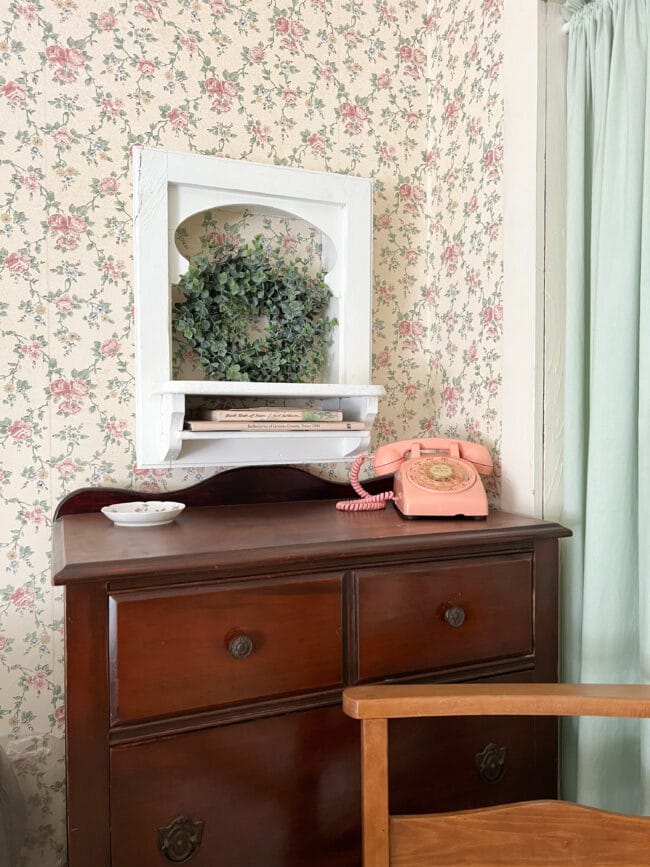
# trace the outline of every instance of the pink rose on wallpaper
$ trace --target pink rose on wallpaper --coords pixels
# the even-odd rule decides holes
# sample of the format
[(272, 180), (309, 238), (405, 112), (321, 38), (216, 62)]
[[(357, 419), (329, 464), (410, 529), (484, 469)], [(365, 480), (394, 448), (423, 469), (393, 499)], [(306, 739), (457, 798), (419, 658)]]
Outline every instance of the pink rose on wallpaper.
[(27, 92), (25, 87), (13, 81), (9, 81), (0, 88), (0, 91), (10, 104), (20, 104), (25, 102)]
[(59, 313), (65, 314), (70, 312), (76, 308), (76, 303), (70, 295), (66, 293), (66, 294), (58, 296), (54, 301), (54, 305)]
[(411, 127), (417, 126), (420, 120), (420, 116), (418, 112), (411, 111), (406, 114), (405, 119), (408, 126)]
[(167, 118), (174, 129), (182, 129), (186, 128), (189, 122), (189, 117), (187, 113), (179, 108), (173, 108), (167, 114)]
[(377, 227), (382, 229), (386, 229), (390, 227), (392, 222), (391, 214), (385, 212), (380, 215), (376, 217), (375, 222)]
[(43, 348), (38, 341), (31, 341), (33, 342), (26, 343), (20, 346), (20, 352), (26, 357), (30, 359), (35, 363), (43, 357)]
[(414, 399), (417, 395), (417, 386), (410, 384), (403, 387), (403, 392), (404, 396), (408, 399)]
[(483, 0), (483, 7), (485, 12), (491, 20), (495, 20), (499, 18), (501, 14), (503, 0)]
[(394, 20), (396, 14), (396, 10), (394, 6), (389, 6), (383, 3), (379, 8), (379, 14), (381, 18), (388, 22)]
[(110, 12), (105, 12), (98, 15), (97, 21), (99, 28), (104, 31), (109, 31), (115, 29), (117, 21), (114, 15)]
[(8, 434), (16, 441), (20, 442), (24, 442), (32, 438), (33, 431), (32, 426), (30, 423), (20, 420), (16, 420), (9, 425), (7, 429)]
[(106, 97), (101, 100), (101, 107), (106, 114), (111, 117), (116, 117), (120, 115), (124, 107), (124, 104), (122, 100), (118, 98), (106, 98)]
[(87, 59), (84, 53), (78, 49), (72, 48), (65, 51), (65, 62), (69, 65), (78, 68), (83, 67), (86, 63)]
[(112, 195), (116, 194), (118, 190), (118, 186), (117, 181), (114, 177), (106, 177), (101, 180), (98, 185), (98, 188), (100, 192), (106, 195)]
[(6, 648), (8, 643), (7, 639), (5, 635), (0, 635), (0, 652), (4, 652)]
[(471, 363), (475, 362), (478, 356), (478, 348), (476, 343), (472, 343), (467, 352), (467, 360)]
[(17, 178), (19, 185), (30, 191), (34, 191), (38, 189), (39, 185), (39, 179), (37, 175), (33, 173), (30, 173), (25, 175), (19, 175)]
[(274, 26), (275, 32), (285, 34), (289, 32), (290, 24), (289, 20), (285, 17), (278, 17), (275, 21)]
[(50, 391), (53, 396), (58, 397), (68, 396), (71, 392), (71, 384), (66, 380), (60, 378), (50, 383)]
[(65, 398), (59, 402), (57, 406), (57, 413), (64, 415), (76, 415), (81, 411), (82, 405), (78, 400), (74, 400), (70, 398)]
[(330, 66), (326, 65), (320, 67), (318, 71), (319, 77), (329, 83), (333, 80), (334, 74), (334, 69)]
[(33, 605), (35, 597), (34, 591), (31, 588), (19, 587), (10, 595), (10, 602), (18, 608), (27, 608)]
[(78, 379), (72, 379), (69, 384), (71, 394), (72, 394), (78, 397), (83, 397), (88, 395), (90, 390), (88, 384), (84, 380)]
[(29, 258), (16, 252), (13, 252), (4, 258), (3, 263), (6, 268), (12, 273), (17, 274), (23, 274), (29, 270), (30, 262)]
[(138, 72), (142, 75), (146, 77), (152, 77), (156, 69), (156, 65), (152, 60), (143, 59), (138, 62), (136, 67)]
[(115, 440), (119, 440), (126, 434), (127, 423), (123, 420), (118, 421), (110, 421), (106, 423), (104, 430), (111, 439)]
[(211, 0), (210, 5), (211, 12), (215, 15), (221, 16), (225, 15), (228, 10), (225, 0)]
[(398, 324), (398, 333), (403, 336), (409, 335), (411, 332), (411, 323), (407, 320), (401, 320)]
[(63, 128), (58, 128), (52, 135), (53, 139), (55, 143), (58, 147), (68, 147), (72, 142), (72, 136), (67, 129)]
[(296, 39), (301, 39), (304, 35), (305, 29), (303, 25), (299, 22), (291, 20), (290, 25), (290, 32), (292, 36)]
[(405, 44), (400, 46), (399, 53), (400, 59), (407, 61), (411, 60), (413, 52), (410, 46)]
[(467, 215), (473, 214), (477, 207), (477, 199), (476, 195), (473, 195), (470, 200), (467, 204), (465, 210)]
[(495, 394), (498, 390), (498, 382), (494, 379), (490, 379), (487, 386), (489, 394)]
[(460, 100), (456, 98), (446, 106), (444, 114), (444, 121), (449, 131), (453, 131), (456, 127), (457, 123), (457, 116), (461, 105)]
[(395, 148), (391, 146), (382, 146), (379, 151), (379, 153), (384, 162), (389, 163), (394, 161), (396, 154)]
[(46, 687), (46, 681), (45, 674), (40, 671), (31, 675), (26, 678), (26, 682), (28, 686), (35, 688), (39, 691)]
[(146, 3), (136, 3), (135, 10), (136, 14), (148, 21), (153, 21), (155, 17), (155, 13), (153, 7)]
[(307, 139), (307, 143), (313, 152), (318, 153), (323, 153), (326, 148), (326, 144), (324, 139), (317, 133), (312, 133)]
[(262, 143), (266, 143), (269, 139), (271, 131), (269, 126), (265, 126), (263, 127), (258, 124), (254, 124), (251, 128), (251, 132), (258, 141)]
[(35, 507), (34, 509), (23, 512), (23, 516), (24, 520), (28, 522), (36, 525), (40, 525), (44, 523), (45, 519), (45, 513), (42, 507)]
[(390, 87), (391, 83), (391, 78), (387, 73), (383, 73), (377, 77), (377, 84), (379, 88), (384, 89)]
[(48, 61), (53, 64), (65, 65), (67, 58), (66, 49), (58, 45), (51, 45), (46, 48), (45, 54)]
[(417, 250), (407, 250), (404, 255), (407, 265), (411, 265), (416, 263), (418, 259), (419, 255)]
[(291, 105), (295, 105), (297, 101), (297, 95), (295, 90), (285, 89), (282, 94), (282, 97), (285, 103)]
[(290, 236), (285, 236), (282, 243), (283, 249), (289, 251), (296, 251), (298, 244), (297, 238)]
[(400, 198), (405, 199), (410, 199), (412, 192), (412, 188), (411, 184), (407, 183), (402, 183), (399, 188), (399, 194)]
[(19, 4), (15, 7), (17, 15), (20, 17), (31, 23), (36, 21), (38, 9), (34, 4), (29, 3), (27, 4)]
[(143, 492), (152, 493), (157, 493), (160, 489), (159, 484), (152, 480), (148, 480), (139, 485), (139, 490)]
[(197, 47), (196, 39), (192, 36), (182, 36), (177, 39), (179, 43), (189, 54), (193, 54), (196, 51)]
[(445, 402), (458, 401), (461, 397), (461, 392), (459, 386), (448, 386), (444, 389), (443, 396)]
[(413, 185), (411, 191), (411, 197), (414, 202), (418, 203), (422, 203), (425, 198), (425, 190), (421, 186), (417, 185)]
[(65, 705), (59, 705), (54, 711), (53, 715), (58, 726), (61, 727), (64, 725), (65, 719)]
[(248, 56), (251, 61), (256, 64), (260, 63), (264, 60), (265, 56), (265, 49), (260, 45), (251, 47), (248, 51)]
[(59, 475), (63, 478), (69, 477), (75, 474), (79, 469), (75, 461), (71, 457), (67, 457), (56, 465), (56, 469)]
[(355, 117), (355, 108), (353, 104), (349, 102), (345, 101), (340, 104), (339, 109), (341, 116), (350, 119)]
[(118, 354), (120, 347), (119, 342), (114, 338), (109, 338), (102, 343), (100, 347), (100, 352), (103, 357), (113, 357)]
[(488, 232), (490, 239), (494, 239), (498, 236), (499, 232), (499, 223), (492, 223), (488, 228)]
[(359, 39), (358, 35), (353, 29), (349, 29), (343, 34), (346, 45), (353, 47), (358, 43)]
[(378, 354), (375, 359), (375, 363), (377, 367), (384, 367), (388, 365), (390, 361), (389, 353), (385, 351)]

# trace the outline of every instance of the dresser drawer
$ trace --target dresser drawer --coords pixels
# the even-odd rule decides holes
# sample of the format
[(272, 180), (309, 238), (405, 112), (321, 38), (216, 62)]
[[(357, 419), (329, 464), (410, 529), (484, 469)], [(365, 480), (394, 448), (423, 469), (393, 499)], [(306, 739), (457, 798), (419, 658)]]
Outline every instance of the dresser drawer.
[(110, 749), (111, 867), (162, 867), (172, 861), (198, 867), (360, 867), (360, 780), (359, 725), (336, 706), (217, 727)]
[(339, 686), (342, 682), (342, 600), (340, 576), (323, 576), (308, 580), (260, 581), (249, 585), (116, 593), (109, 598), (111, 722), (128, 722), (271, 697)]
[(444, 669), (496, 659), (531, 654), (533, 649), (533, 596), (532, 559), (528, 554), (508, 557), (483, 558), (461, 561), (361, 570), (357, 573), (358, 677), (362, 680)]

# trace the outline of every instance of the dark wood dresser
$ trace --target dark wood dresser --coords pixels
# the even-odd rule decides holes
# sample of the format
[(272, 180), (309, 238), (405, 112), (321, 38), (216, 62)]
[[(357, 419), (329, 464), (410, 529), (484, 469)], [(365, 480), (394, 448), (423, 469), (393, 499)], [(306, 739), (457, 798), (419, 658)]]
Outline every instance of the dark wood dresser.
[[(569, 534), (561, 525), (495, 512), (483, 521), (451, 519), (404, 520), (391, 505), (384, 512), (337, 512), (333, 500), (351, 491), (291, 468), (232, 470), (190, 489), (158, 497), (192, 503), (172, 525), (142, 529), (116, 527), (95, 511), (103, 504), (141, 498), (133, 492), (98, 490), (74, 493), (60, 505), (54, 528), (54, 583), (65, 586), (66, 641), (68, 837), (70, 867), (152, 867), (190, 862), (194, 867), (349, 867), (360, 864), (359, 726), (341, 713), (342, 686), (363, 682), (500, 680), (549, 682), (557, 680), (557, 584), (558, 538)], [(396, 724), (391, 742), (391, 808), (402, 813), (458, 808), (556, 796), (557, 763), (556, 722), (551, 719), (496, 718), (475, 720), (406, 721)]]

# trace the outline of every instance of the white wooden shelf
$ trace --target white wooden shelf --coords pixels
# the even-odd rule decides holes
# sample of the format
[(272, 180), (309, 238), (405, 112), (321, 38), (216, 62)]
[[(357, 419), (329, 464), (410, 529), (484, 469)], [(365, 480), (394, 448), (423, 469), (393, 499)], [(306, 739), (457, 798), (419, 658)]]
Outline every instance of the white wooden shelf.
[[(275, 463), (317, 463), (350, 459), (367, 451), (383, 387), (370, 385), (372, 225), (372, 185), (368, 179), (148, 148), (133, 148), (136, 366), (136, 460), (139, 467), (210, 466)], [(303, 384), (173, 380), (171, 370), (171, 289), (188, 266), (175, 245), (175, 228), (196, 213), (219, 208), (241, 208), (258, 213), (287, 215), (307, 221), (321, 233), (327, 284), (332, 294), (328, 314), (337, 320), (321, 383)], [(238, 432), (190, 432), (185, 430), (187, 399), (209, 397), (284, 401), (311, 400), (328, 409), (342, 409), (345, 420), (364, 422), (363, 431)]]

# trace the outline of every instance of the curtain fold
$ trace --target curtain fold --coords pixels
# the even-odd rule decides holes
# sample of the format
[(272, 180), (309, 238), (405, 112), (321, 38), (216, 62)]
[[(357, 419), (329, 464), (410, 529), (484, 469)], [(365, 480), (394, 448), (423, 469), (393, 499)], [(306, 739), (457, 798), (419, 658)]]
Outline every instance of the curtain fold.
[[(649, 590), (650, 546), (650, 317), (648, 294), (650, 287), (650, 136), (648, 40), (650, 0), (571, 0), (563, 9), (570, 22), (567, 91), (567, 274), (564, 502), (563, 521), (575, 534), (563, 548), (562, 587), (562, 678), (568, 682), (650, 682)], [(650, 812), (650, 730), (639, 722), (587, 718), (564, 726), (563, 759), (563, 795), (584, 803), (627, 812)]]

